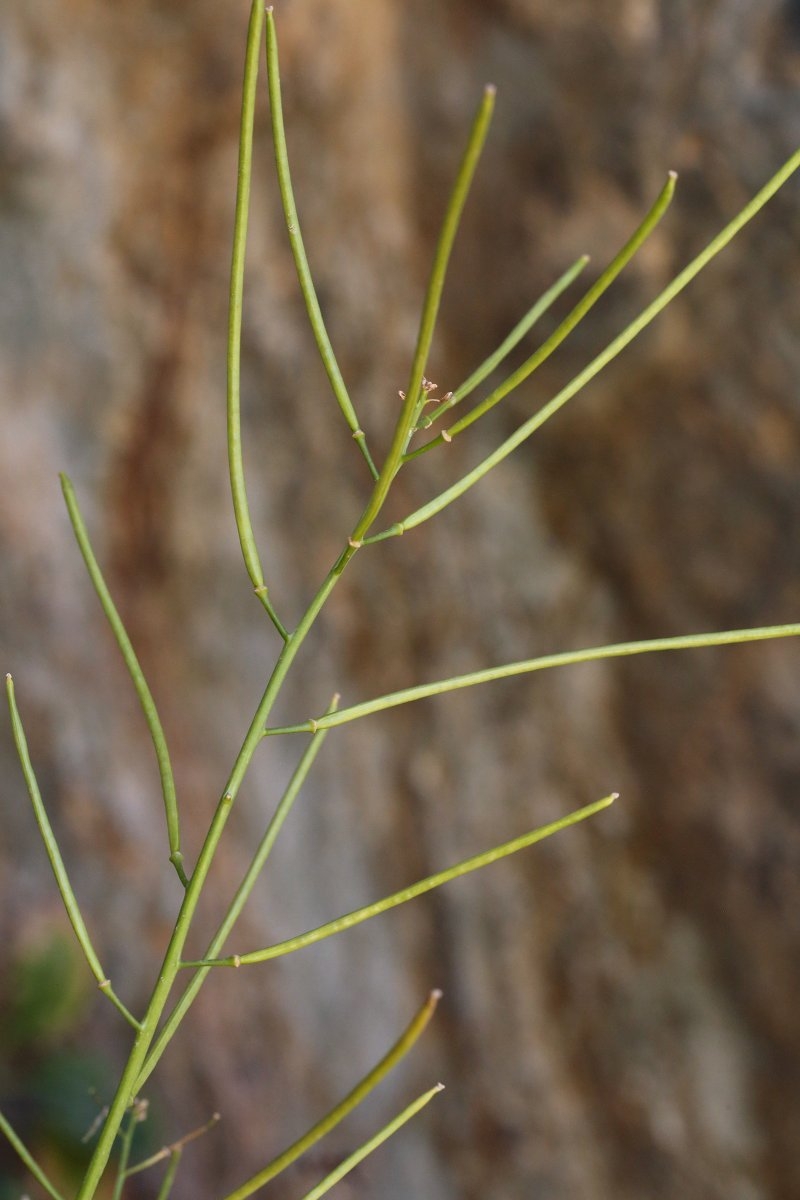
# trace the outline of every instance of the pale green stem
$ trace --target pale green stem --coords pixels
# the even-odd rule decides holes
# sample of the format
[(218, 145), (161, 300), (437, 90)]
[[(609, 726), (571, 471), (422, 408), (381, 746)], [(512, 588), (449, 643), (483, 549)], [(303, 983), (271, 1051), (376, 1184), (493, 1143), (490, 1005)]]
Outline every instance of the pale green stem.
[(157, 760), (165, 811), (170, 853), (169, 858), (185, 888), (188, 882), (183, 863), (183, 856), (180, 846), (180, 828), (175, 785), (167, 743), (155, 703), (130, 640), (109, 591), (92, 548), (87, 529), (81, 513), (72, 483), (63, 472), (60, 479), (70, 521), (91, 581), (120, 650), (140, 703), (150, 734)]
[(279, 186), (285, 220), (299, 283), (316, 344), (332, 389), (341, 411), (366, 461), (374, 480), (378, 478), (378, 471), (371, 457), (364, 434), (342, 376), (323, 318), (309, 266), (299, 222), (291, 178), (283, 117), (277, 36), (272, 8), (267, 10), (266, 50), (272, 133)]
[(136, 1091), (136, 1086), (180, 966), (182, 952), (200, 896), (232, 807), (253, 756), (263, 737), (263, 728), (294, 658), (345, 567), (349, 557), (344, 553), (330, 571), (294, 632), (282, 649), (235, 762), (226, 787), (219, 801), (183, 900), (148, 1007), (122, 1075), (79, 1191), (76, 1200), (92, 1200), (98, 1188), (126, 1110)]
[(299, 725), (273, 728), (266, 731), (269, 736), (285, 733), (307, 733), (339, 726), (384, 710), (473, 686), (547, 669), (655, 652), (705, 648), (799, 636), (800, 624), (782, 625), (636, 641), (552, 654), (528, 660), (519, 661), (413, 687), (379, 697)]
[(16, 702), (12, 675), (6, 675), (6, 685), (13, 735), (26, 786), (29, 794), (38, 828), (68, 917), (89, 966), (101, 990), (133, 1028), (139, 1030), (140, 1024), (116, 995), (96, 953), (69, 879), (56, 839), (49, 821), (33, 767), (23, 726)]
[(504, 360), (586, 267), (590, 260), (588, 255), (583, 255), (540, 297), (511, 331), (496, 350), (447, 398), (416, 424), (415, 431), (428, 429), (445, 412), (457, 405), (477, 388)]
[(262, 1170), (226, 1196), (224, 1200), (243, 1200), (282, 1172), (334, 1128), (362, 1102), (411, 1050), (426, 1028), (442, 994), (434, 990), (399, 1039), (373, 1069), (358, 1083), (356, 1087), (317, 1123)]
[(367, 1157), (411, 1119), (439, 1093), (445, 1088), (440, 1082), (405, 1108), (401, 1113), (388, 1123), (375, 1135), (347, 1158), (313, 1189), (304, 1196), (301, 1200), (318, 1200)]
[(127, 1173), (127, 1166), (129, 1159), (136, 1127), (139, 1119), (135, 1105), (129, 1115), (128, 1123), (121, 1136), (120, 1152), (116, 1175), (111, 1200), (121, 1200), (122, 1192)]
[(170, 1157), (170, 1162), (157, 1196), (157, 1200), (168, 1200), (173, 1186), (183, 1151), (179, 1149), (174, 1151)]
[(423, 305), (416, 347), (402, 409), (382, 475), (389, 469), (394, 477), (414, 421), (414, 416), (433, 337), (450, 256), (470, 188), (486, 138), (494, 108), (496, 89), (491, 85), (486, 87), (469, 135), (466, 148), (446, 211), (435, 254)]
[(491, 85), (486, 88), (471, 129), (465, 151), (446, 210), (436, 249), (424, 302), (410, 380), (395, 428), (390, 448), (368, 502), (349, 539), (349, 543), (334, 568), (340, 573), (366, 539), (365, 535), (381, 511), (392, 483), (401, 465), (410, 432), (413, 426), (426, 363), (432, 339), (450, 254), (474, 173), (487, 135), (495, 100), (495, 88)]
[(211, 962), (188, 962), (181, 965), (188, 967), (208, 966), (237, 968), (241, 966), (263, 962), (289, 954), (342, 932), (458, 878), (531, 846), (591, 816), (609, 806), (618, 796), (614, 793), (604, 798), (549, 824), (465, 860), (380, 900), (343, 916), (303, 934), (258, 951), (218, 959)]
[(0, 1130), (5, 1136), (27, 1169), (45, 1191), (55, 1200), (65, 1200), (62, 1195), (51, 1182), (45, 1173), (32, 1156), (2, 1113), (0, 1111)]
[[(343, 551), (329, 572), (296, 629), (286, 640), (238, 755), (226, 788), (219, 802), (184, 897), (149, 1004), (120, 1080), (76, 1200), (92, 1200), (100, 1183), (127, 1107), (135, 1092), (135, 1085), (141, 1073), (181, 962), (181, 955), (205, 881), (227, 821), (231, 807), (260, 741), (273, 705), (295, 656), (345, 568), (361, 543), (360, 539), (380, 512), (399, 465), (409, 420), (413, 413), (413, 393), (410, 407), (398, 421), (392, 446), (365, 509)], [(492, 88), (486, 95), (478, 115), (445, 220), (446, 231), (456, 222), (466, 196), (466, 189), (484, 138), (493, 101)], [(446, 262), (452, 235), (442, 233), (425, 311), (430, 311), (440, 273)]]
[(243, 86), (230, 288), (227, 355), (227, 430), (230, 479), (235, 519), (245, 565), (255, 592), (284, 641), (288, 636), (272, 605), (266, 585), (251, 521), (244, 476), (240, 407), (242, 312), (247, 233), (252, 170), (252, 154), (256, 90), (264, 17), (263, 0), (253, 0), (248, 30)]
[[(467, 491), (536, 431), (622, 352), (708, 264), (761, 209), (800, 166), (800, 150), (798, 150), (744, 208), (672, 282), (617, 337), (547, 404), (526, 422), (497, 449), (452, 487), (375, 539), (397, 535), (428, 520)], [(432, 448), (442, 440), (441, 435), (413, 452), (415, 456)], [(363, 538), (365, 543), (374, 539)]]
[[(213, 958), (219, 953), (230, 934), (270, 854), (281, 829), (325, 740), (325, 732), (311, 738), (283, 795), (225, 916), (206, 951), (204, 958)], [(202, 968), (197, 972), (169, 1015), (153, 1045), (134, 1088), (136, 1093), (140, 1092), (197, 995), (210, 968)], [(334, 711), (338, 702), (338, 695), (332, 702), (329, 711)]]
[(487, 397), (446, 431), (451, 439), (467, 428), (523, 382), (540, 366), (545, 362), (584, 318), (634, 256), (662, 219), (673, 197), (677, 176), (671, 171), (653, 206), (632, 236), (600, 276), (546, 341), (514, 372)]

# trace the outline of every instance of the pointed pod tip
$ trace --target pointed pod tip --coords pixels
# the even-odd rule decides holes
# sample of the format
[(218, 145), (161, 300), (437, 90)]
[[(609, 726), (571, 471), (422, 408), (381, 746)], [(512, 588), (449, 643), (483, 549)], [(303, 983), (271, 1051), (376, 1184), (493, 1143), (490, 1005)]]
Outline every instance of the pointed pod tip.
[(445, 1089), (445, 1085), (440, 1080), (437, 1084), (433, 1090), (438, 1093)]
[(674, 169), (668, 170), (668, 178), (674, 182), (678, 179), (678, 173)]
[(437, 987), (431, 990), (428, 1003), (435, 1007), (442, 998), (443, 996), (443, 991)]
[(484, 88), (484, 92), (485, 96), (490, 97), (496, 96), (497, 92), (497, 88), (495, 84), (491, 83), (487, 83)]

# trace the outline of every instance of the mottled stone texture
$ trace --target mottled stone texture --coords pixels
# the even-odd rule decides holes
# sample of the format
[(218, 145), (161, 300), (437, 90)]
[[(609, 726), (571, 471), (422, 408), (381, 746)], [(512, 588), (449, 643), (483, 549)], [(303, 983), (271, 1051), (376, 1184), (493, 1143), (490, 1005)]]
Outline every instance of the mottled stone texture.
[[(800, 649), (787, 643), (562, 671), (461, 694), (349, 726), (330, 739), (231, 950), (287, 936), (617, 788), (622, 801), (591, 824), (320, 947), (277, 963), (214, 976), (152, 1086), (160, 1140), (178, 1136), (219, 1108), (224, 1124), (187, 1153), (176, 1198), (220, 1197), (279, 1150), (370, 1067), (433, 984), (447, 993), (433, 1029), (394, 1081), (276, 1195), (296, 1195), (415, 1093), (442, 1077), (449, 1090), (340, 1193), (391, 1200), (787, 1200), (800, 1194), (800, 823)], [(247, 589), (226, 492), (223, 347), (246, 0), (5, 0), (0, 11), (0, 306), (2, 670), (13, 670), (43, 788), (107, 969), (133, 1008), (142, 1005), (180, 895), (167, 861), (156, 777), (144, 724), (73, 545), (55, 472), (70, 471), (171, 739), (191, 860), (276, 652), (276, 637)], [(390, 511), (399, 518), (480, 458), (587, 360), (752, 194), (799, 142), (800, 20), (797, 3), (759, 0), (276, 0), (297, 198), (329, 328), (373, 446), (385, 447), (405, 376), (435, 231), (471, 112), (487, 78), (499, 85), (497, 118), (454, 259), (430, 373), (444, 392), (492, 348), (535, 296), (583, 250), (597, 273), (654, 197), (669, 166), (682, 174), (674, 209), (630, 271), (553, 362), (472, 432), (403, 475)], [(349, 703), (391, 688), (562, 647), (799, 618), (800, 611), (797, 237), (800, 197), (795, 183), (628, 353), (500, 469), (434, 523), (358, 557), (325, 611), (277, 716), (289, 720), (320, 711), (336, 687)], [(295, 621), (362, 505), (369, 480), (327, 389), (305, 321), (280, 218), (261, 88), (244, 336), (244, 417), (252, 506), (275, 603)], [(5, 967), (62, 921), (4, 721), (0, 939)], [(199, 953), (301, 747), (289, 739), (259, 752), (226, 836), (193, 948)], [(91, 991), (71, 1041), (121, 1064), (128, 1033)], [(0, 1078), (4, 1106), (35, 1143), (41, 1115), (28, 1096), (27, 1056), (9, 1043)], [(156, 1182), (142, 1175), (132, 1196), (154, 1196)]]

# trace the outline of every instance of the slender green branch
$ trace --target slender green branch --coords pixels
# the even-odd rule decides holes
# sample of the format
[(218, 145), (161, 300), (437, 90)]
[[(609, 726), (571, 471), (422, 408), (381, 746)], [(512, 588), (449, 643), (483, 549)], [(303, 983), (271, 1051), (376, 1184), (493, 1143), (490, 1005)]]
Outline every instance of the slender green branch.
[(129, 1023), (136, 1029), (140, 1029), (140, 1024), (116, 995), (105, 973), (94, 948), (72, 887), (54, 834), (47, 815), (30, 756), (26, 737), (16, 701), (13, 680), (10, 674), (6, 676), (6, 687), (14, 741), (37, 824), (66, 912), (88, 964), (101, 990)]
[(243, 84), (229, 304), (227, 357), (227, 430), (230, 479), (235, 519), (245, 565), (255, 592), (284, 642), (288, 635), (275, 610), (264, 582), (263, 571), (252, 526), (244, 476), (240, 412), (242, 319), (244, 276), (252, 169), (252, 152), (257, 79), (264, 19), (263, 0), (253, 0), (248, 30)]
[(545, 342), (514, 372), (487, 397), (446, 431), (451, 439), (467, 428), (516, 388), (550, 357), (599, 300), (630, 261), (661, 220), (673, 198), (677, 177), (674, 172), (670, 172), (666, 182), (654, 204), (632, 236), (600, 276)]
[[(741, 211), (605, 349), (598, 355), (551, 400), (493, 452), (457, 483), (394, 527), (396, 533), (401, 533), (426, 521), (461, 496), (533, 434), (623, 351), (728, 244), (800, 167), (799, 149)], [(433, 439), (408, 457), (413, 457), (433, 447), (440, 439)]]
[(380, 900), (343, 916), (303, 934), (258, 951), (205, 962), (189, 962), (181, 965), (188, 967), (208, 966), (237, 967), (263, 962), (286, 955), (340, 933), (449, 882), (533, 845), (560, 831), (589, 817), (609, 806), (618, 796), (614, 793), (604, 798), (549, 824), (467, 859)]
[(370, 1139), (349, 1156), (314, 1188), (304, 1196), (301, 1200), (318, 1200), (367, 1157), (412, 1118), (440, 1092), (444, 1089), (444, 1085), (440, 1083), (414, 1101)]
[(334, 567), (335, 573), (340, 574), (360, 546), (365, 542), (367, 532), (382, 509), (392, 483), (402, 463), (403, 455), (414, 421), (426, 363), (434, 328), (450, 254), (471, 183), (486, 137), (494, 106), (495, 88), (490, 85), (485, 90), (468, 138), (467, 145), (447, 207), (437, 246), (424, 302), (410, 379), (395, 428), (391, 445), (369, 500), (349, 539), (348, 544)]
[(374, 480), (378, 478), (378, 471), (371, 457), (366, 440), (345, 384), (327, 332), (309, 267), (295, 201), (288, 159), (282, 104), (277, 36), (273, 12), (271, 6), (267, 11), (266, 49), (272, 132), (279, 187), (285, 220), (297, 274), (313, 334), (332, 389), (344, 417), (366, 461)]
[(457, 405), (477, 388), (503, 361), (585, 268), (590, 260), (589, 255), (583, 255), (564, 272), (559, 278), (533, 305), (514, 327), (496, 350), (476, 368), (460, 386), (429, 413), (416, 423), (415, 431), (428, 429), (447, 411)]
[(64, 1200), (63, 1196), (52, 1183), (15, 1132), (1, 1111), (0, 1113), (0, 1130), (5, 1136), (29, 1172), (53, 1200)]
[[(312, 736), (293, 774), (223, 920), (205, 952), (204, 958), (213, 958), (219, 953), (230, 934), (271, 852), (280, 831), (324, 742), (326, 734), (322, 732)], [(134, 1092), (140, 1092), (197, 995), (210, 968), (201, 968), (196, 974), (177, 1002), (159, 1033), (135, 1084)], [(335, 711), (340, 697), (335, 696), (328, 711)]]
[(65, 474), (61, 474), (60, 479), (70, 521), (90, 578), (123, 657), (144, 714), (155, 752), (160, 776), (170, 850), (170, 859), (184, 887), (188, 882), (183, 863), (183, 856), (180, 846), (180, 828), (175, 785), (167, 743), (155, 703), (130, 640), (106, 584), (93, 550), (72, 483)]
[(127, 1176), (127, 1166), (130, 1156), (136, 1126), (142, 1118), (138, 1107), (135, 1103), (130, 1111), (127, 1125), (122, 1132), (119, 1158), (117, 1168), (111, 1200), (121, 1200), (123, 1186)]
[(168, 1200), (173, 1186), (182, 1155), (182, 1149), (177, 1149), (171, 1154), (168, 1168), (166, 1172), (157, 1196), (157, 1200)]
[(485, 683), (552, 668), (656, 652), (704, 648), (800, 636), (800, 624), (782, 625), (636, 641), (552, 654), (528, 660), (519, 661), (413, 687), (379, 697), (299, 725), (273, 728), (266, 731), (269, 736), (285, 733), (304, 733), (332, 728), (401, 705)]
[(317, 1123), (262, 1170), (226, 1196), (224, 1200), (243, 1200), (282, 1172), (334, 1128), (359, 1105), (411, 1050), (426, 1028), (435, 1010), (441, 995), (440, 991), (433, 991), (401, 1036), (391, 1049), (361, 1081), (332, 1109)]
[(450, 256), (471, 185), (486, 138), (494, 108), (496, 89), (491, 85), (486, 87), (472, 126), (465, 151), (446, 211), (435, 253), (422, 311), (416, 347), (402, 409), (382, 475), (390, 469), (392, 478), (396, 472), (413, 423), (417, 401), (420, 391), (433, 337)]

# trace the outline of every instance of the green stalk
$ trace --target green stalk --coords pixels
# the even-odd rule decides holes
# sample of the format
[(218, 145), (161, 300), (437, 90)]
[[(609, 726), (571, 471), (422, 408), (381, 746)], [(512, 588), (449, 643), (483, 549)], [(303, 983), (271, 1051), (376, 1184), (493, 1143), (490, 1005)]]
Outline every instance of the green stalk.
[(674, 194), (677, 175), (671, 171), (653, 206), (632, 236), (600, 276), (546, 341), (514, 372), (487, 397), (479, 404), (447, 430), (449, 437), (454, 437), (468, 427), (514, 390), (551, 356), (572, 331), (584, 318), (634, 256), (661, 220), (670, 204)]
[(185, 888), (188, 882), (183, 863), (183, 855), (180, 848), (180, 827), (174, 779), (166, 740), (155, 703), (130, 640), (109, 591), (92, 548), (87, 529), (81, 513), (72, 483), (63, 472), (60, 479), (70, 521), (91, 581), (119, 648), (138, 697), (150, 734), (157, 760), (165, 811), (170, 853), (169, 858)]
[(375, 481), (378, 477), (378, 471), (372, 459), (327, 332), (309, 267), (296, 206), (290, 172), (284, 123), (280, 80), (278, 46), (273, 10), (269, 6), (267, 13), (266, 51), (272, 132), (279, 187), (286, 225), (299, 283), (316, 344), (333, 392), (342, 413)]
[(469, 687), (551, 668), (657, 652), (704, 648), (800, 636), (800, 624), (782, 625), (636, 641), (552, 654), (528, 660), (523, 660), (405, 689), (293, 726), (278, 727), (266, 730), (265, 737), (286, 733), (302, 733), (333, 728), (387, 709)]
[(188, 962), (181, 964), (186, 967), (237, 967), (263, 962), (289, 954), (342, 932), (458, 878), (531, 846), (595, 814), (610, 805), (618, 796), (614, 793), (549, 824), (465, 860), (380, 900), (327, 923), (303, 934), (258, 951), (205, 962)]
[(392, 483), (402, 463), (403, 455), (414, 422), (423, 376), (432, 338), (450, 255), (469, 189), (486, 137), (494, 106), (496, 88), (490, 85), (486, 89), (472, 125), (465, 151), (445, 213), (425, 297), (410, 380), (396, 425), (391, 445), (369, 500), (334, 570), (340, 573), (365, 541), (367, 532), (381, 511)]
[(184, 897), (141, 1028), (136, 1038), (76, 1200), (92, 1200), (99, 1185), (127, 1107), (136, 1093), (136, 1086), (181, 963), (181, 956), (199, 899), (233, 804), (253, 756), (263, 737), (263, 728), (295, 656), (344, 569), (347, 559), (343, 554), (330, 571), (297, 627), (282, 649), (235, 762), (226, 787), (218, 804)]
[(445, 399), (430, 413), (422, 418), (415, 426), (415, 432), (427, 429), (446, 411), (457, 405), (477, 388), (504, 360), (585, 268), (590, 260), (589, 255), (583, 255), (564, 272), (556, 281), (534, 304), (514, 327), (496, 350), (473, 371), (470, 375), (452, 394), (449, 399)]
[(387, 459), (381, 474), (391, 480), (396, 473), (410, 432), (434, 333), (449, 260), (468, 194), (488, 132), (494, 108), (496, 89), (490, 84), (485, 89), (469, 135), (465, 151), (448, 204), (436, 249), (423, 305), (416, 346), (404, 402)]
[(122, 1191), (127, 1173), (127, 1168), (130, 1156), (135, 1129), (139, 1120), (136, 1105), (130, 1112), (127, 1126), (122, 1134), (118, 1167), (112, 1194), (111, 1200), (121, 1200)]
[(157, 1196), (157, 1200), (168, 1200), (173, 1186), (182, 1155), (182, 1149), (177, 1149), (171, 1154), (168, 1168), (166, 1172)]
[(29, 1172), (53, 1200), (65, 1200), (62, 1195), (51, 1182), (45, 1173), (32, 1156), (2, 1113), (0, 1111), (0, 1130), (5, 1136)]
[(31, 801), (35, 817), (67, 915), (89, 966), (101, 990), (133, 1028), (139, 1030), (140, 1024), (116, 995), (96, 953), (69, 879), (61, 854), (46, 811), (30, 757), (27, 741), (15, 697), (13, 680), (10, 674), (5, 678), (13, 735), (24, 778)]
[(405, 1108), (401, 1113), (388, 1123), (375, 1135), (349, 1156), (314, 1188), (304, 1196), (301, 1200), (318, 1200), (384, 1142), (396, 1132), (433, 1099), (435, 1095), (444, 1090), (444, 1085), (439, 1083)]
[[(741, 211), (609, 345), (548, 403), (526, 422), (497, 449), (452, 487), (374, 540), (397, 535), (426, 521), (467, 491), (536, 431), (622, 352), (728, 244), (800, 167), (799, 149)], [(441, 435), (419, 448), (408, 457), (415, 457), (430, 450), (442, 440)]]
[[(207, 948), (204, 958), (213, 958), (219, 953), (232, 930), (270, 854), (279, 833), (325, 740), (326, 732), (321, 732), (311, 738), (297, 766), (223, 920)], [(157, 1064), (195, 998), (210, 968), (201, 968), (196, 974), (176, 1004), (159, 1033), (135, 1085), (135, 1092), (140, 1093), (147, 1079)], [(336, 696), (328, 711), (334, 711), (339, 701)]]
[(289, 635), (280, 621), (269, 597), (252, 526), (244, 478), (240, 408), (242, 311), (247, 232), (252, 171), (252, 153), (257, 76), (264, 19), (264, 10), (262, 0), (253, 0), (248, 29), (243, 86), (229, 306), (227, 357), (227, 428), (229, 469), (235, 520), (245, 565), (255, 592), (284, 642)]
[(226, 1196), (223, 1200), (243, 1200), (282, 1172), (334, 1128), (368, 1096), (374, 1089), (398, 1064), (413, 1047), (428, 1025), (441, 996), (440, 991), (433, 991), (399, 1039), (390, 1050), (362, 1080), (332, 1109), (317, 1123), (262, 1170)]

